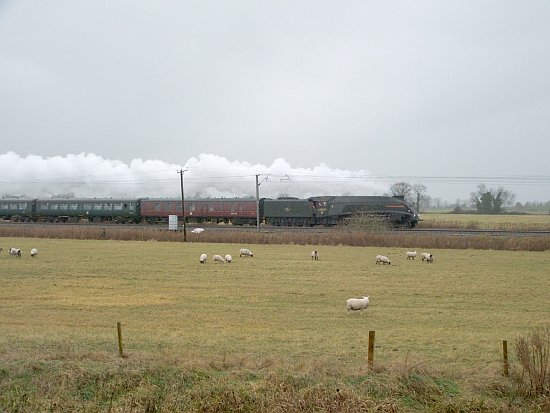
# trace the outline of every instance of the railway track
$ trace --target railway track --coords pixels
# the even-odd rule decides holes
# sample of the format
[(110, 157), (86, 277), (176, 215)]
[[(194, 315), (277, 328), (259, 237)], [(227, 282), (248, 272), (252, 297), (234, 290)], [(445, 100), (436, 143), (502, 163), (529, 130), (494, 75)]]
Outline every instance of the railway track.
[[(402, 234), (404, 233), (413, 234), (419, 236), (433, 236), (437, 235), (446, 236), (471, 236), (510, 237), (550, 237), (550, 231), (544, 230), (516, 230), (484, 229), (427, 228), (401, 229), (385, 230), (387, 231), (377, 230), (353, 229), (342, 227), (292, 227), (260, 226), (260, 232), (265, 233), (280, 233), (284, 232), (299, 233), (363, 232), (368, 231)], [(66, 228), (70, 227), (77, 228), (88, 228), (111, 229), (131, 231), (168, 231), (167, 225), (129, 224), (94, 223), (54, 223), (32, 222), (22, 222), (0, 221), (0, 228)], [(224, 231), (247, 232), (254, 232), (258, 230), (256, 226), (211, 225), (191, 224), (186, 224), (186, 230), (189, 234), (194, 228), (202, 227), (207, 231), (220, 232)], [(181, 226), (179, 231), (182, 231)]]

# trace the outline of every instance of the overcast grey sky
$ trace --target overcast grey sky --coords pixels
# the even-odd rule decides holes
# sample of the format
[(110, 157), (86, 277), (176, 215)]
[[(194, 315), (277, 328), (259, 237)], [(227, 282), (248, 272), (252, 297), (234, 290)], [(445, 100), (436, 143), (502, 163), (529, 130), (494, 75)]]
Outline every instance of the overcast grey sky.
[[(329, 193), (378, 194), (400, 179), (427, 185), (429, 195), (449, 200), (466, 199), (480, 182), (513, 190), (520, 201), (550, 199), (550, 0), (381, 1), (353, 0), (342, 2), (318, 0), (292, 1), (79, 1), (0, 0), (0, 193), (32, 193), (54, 185), (54, 191), (72, 190), (82, 197), (98, 190), (97, 195), (177, 195), (179, 178), (174, 171), (187, 165), (190, 191), (215, 195), (254, 194), (254, 173), (273, 173), (261, 187), (265, 194), (282, 193), (298, 196)], [(114, 182), (124, 182), (124, 190), (115, 189)]]

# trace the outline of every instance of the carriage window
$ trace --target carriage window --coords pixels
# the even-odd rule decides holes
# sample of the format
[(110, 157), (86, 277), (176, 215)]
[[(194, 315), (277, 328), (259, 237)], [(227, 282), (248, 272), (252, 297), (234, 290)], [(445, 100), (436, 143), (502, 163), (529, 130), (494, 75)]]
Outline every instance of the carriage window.
[(161, 211), (161, 204), (159, 203), (155, 203), (154, 210), (157, 211)]
[(49, 204), (47, 203), (41, 203), (40, 205), (40, 209), (43, 210), (48, 210), (49, 208)]
[(19, 207), (22, 211), (23, 210), (27, 209), (27, 203), (20, 203)]
[(118, 211), (123, 209), (123, 207), (122, 203), (115, 203), (117, 204), (113, 204), (113, 209)]
[(59, 208), (59, 204), (57, 203), (52, 203), (50, 206), (50, 210), (58, 210)]
[(9, 205), (6, 203), (2, 203), (0, 207), (0, 208), (6, 210), (4, 209), (8, 209)]
[(78, 208), (78, 204), (76, 203), (72, 203), (69, 205), (69, 209), (72, 210), (77, 210)]
[(87, 203), (83, 204), (83, 209), (86, 210), (91, 210), (92, 208), (92, 204), (90, 203)]
[(113, 208), (112, 206), (114, 205), (110, 203), (106, 203), (104, 206), (104, 209), (107, 210), (112, 210)]
[(189, 206), (188, 210), (191, 211), (195, 211), (195, 203), (190, 203)]
[(165, 205), (165, 211), (172, 211), (172, 204), (171, 202), (167, 202)]
[(103, 208), (103, 204), (99, 203), (95, 203), (94, 205), (93, 203), (93, 209), (96, 210), (102, 210)]
[(210, 211), (214, 211), (214, 206), (215, 205), (211, 204), (208, 206), (208, 210)]
[(65, 210), (69, 209), (68, 208), (68, 204), (67, 203), (64, 203), (60, 204), (60, 209)]
[(12, 209), (17, 210), (18, 208), (18, 204), (16, 203), (11, 203), (10, 205), (10, 209)]
[(177, 209), (178, 211), (182, 211), (182, 203), (180, 202), (176, 204)]

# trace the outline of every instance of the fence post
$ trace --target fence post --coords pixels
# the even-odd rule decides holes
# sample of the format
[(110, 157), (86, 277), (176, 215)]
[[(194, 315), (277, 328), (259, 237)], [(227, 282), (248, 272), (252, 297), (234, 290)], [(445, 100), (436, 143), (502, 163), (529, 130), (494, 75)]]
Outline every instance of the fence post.
[(123, 348), (122, 341), (122, 337), (121, 322), (117, 322), (118, 341), (119, 353), (120, 357), (124, 358)]
[(507, 340), (503, 340), (502, 344), (503, 352), (503, 374), (505, 377), (509, 377), (509, 366), (508, 357)]
[(376, 331), (369, 331), (368, 353), (368, 366), (371, 370), (373, 366), (374, 352), (375, 332)]

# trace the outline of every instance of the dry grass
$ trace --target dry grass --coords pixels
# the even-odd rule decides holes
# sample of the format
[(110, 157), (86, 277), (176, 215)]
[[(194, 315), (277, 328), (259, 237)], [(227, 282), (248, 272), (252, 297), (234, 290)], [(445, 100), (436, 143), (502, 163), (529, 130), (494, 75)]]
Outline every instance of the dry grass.
[[(405, 247), (415, 244), (418, 248), (441, 249), (470, 249), (524, 251), (550, 251), (550, 236), (530, 236), (514, 237), (482, 235), (477, 236), (419, 235), (403, 231), (367, 231), (342, 229), (329, 232), (268, 232), (264, 229), (261, 233), (254, 232), (226, 231), (207, 231), (201, 234), (187, 233), (187, 242), (192, 243), (225, 243), (287, 245), (342, 245), (362, 247)], [(49, 227), (37, 228), (23, 226), (19, 227), (4, 227), (0, 226), (0, 237), (22, 237), (31, 238), (117, 240), (173, 242), (183, 242), (183, 236), (181, 232), (168, 231), (163, 227), (151, 227), (131, 226), (127, 228), (63, 227)]]
[(487, 229), (510, 230), (541, 230), (550, 231), (550, 214), (538, 215), (531, 214), (527, 215), (490, 215), (468, 214), (452, 214), (430, 213), (425, 213), (421, 215), (420, 228), (445, 228), (468, 229)]
[[(8, 257), (5, 251), (0, 255), (3, 288), (0, 300), (0, 411), (266, 411), (531, 411), (541, 399), (514, 398), (501, 377), (500, 344), (503, 338), (513, 339), (543, 325), (550, 312), (547, 296), (550, 286), (547, 270), (550, 263), (549, 253), (434, 249), (434, 264), (406, 260), (403, 247), (359, 247), (299, 245), (92, 241), (33, 238), (0, 238), (0, 246), (18, 246), (26, 252), (22, 258)], [(367, 294), (373, 299), (365, 315), (345, 313), (345, 298)], [(201, 252), (235, 255), (233, 264), (198, 263)], [(368, 330), (376, 330), (375, 370), (370, 372), (366, 365)], [(116, 321), (122, 321), (126, 359), (117, 358)], [(374, 256), (380, 252), (392, 258), (392, 266), (374, 265)], [(255, 258), (237, 258), (241, 245), (252, 248)], [(309, 254), (312, 249), (320, 250), (320, 261), (312, 261)], [(27, 253), (34, 246), (41, 252), (34, 261)]]

